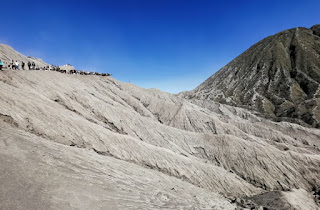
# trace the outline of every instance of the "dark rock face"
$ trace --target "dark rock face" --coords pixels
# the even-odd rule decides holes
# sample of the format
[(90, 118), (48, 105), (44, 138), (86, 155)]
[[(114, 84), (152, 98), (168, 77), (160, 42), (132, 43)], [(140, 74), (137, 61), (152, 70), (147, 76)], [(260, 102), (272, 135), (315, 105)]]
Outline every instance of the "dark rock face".
[(313, 33), (318, 36), (320, 36), (320, 24), (316, 25), (315, 24), (312, 28), (311, 26), (311, 30), (313, 30)]
[(275, 35), (266, 38), (254, 45), (246, 51), (209, 78), (194, 90), (190, 92), (183, 93), (185, 98), (207, 99), (219, 102), (255, 110), (261, 113), (265, 116), (273, 118), (276, 120), (285, 120), (315, 127), (320, 127), (320, 30), (320, 24), (309, 28), (296, 28), (283, 31)]

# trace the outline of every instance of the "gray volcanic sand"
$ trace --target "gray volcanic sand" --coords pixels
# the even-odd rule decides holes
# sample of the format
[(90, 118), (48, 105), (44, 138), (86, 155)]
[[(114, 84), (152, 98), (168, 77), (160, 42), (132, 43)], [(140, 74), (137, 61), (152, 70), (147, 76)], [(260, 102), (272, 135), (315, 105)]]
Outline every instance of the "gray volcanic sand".
[[(320, 130), (286, 122), (273, 122), (258, 116), (247, 110), (204, 100), (186, 100), (174, 95), (154, 89), (144, 89), (134, 85), (120, 82), (110, 77), (70, 75), (47, 71), (5, 71), (0, 73), (0, 156), (0, 185), (0, 209), (171, 209), (236, 209), (236, 203), (231, 203), (234, 198), (246, 198), (274, 191), (281, 191), (279, 205), (283, 206), (287, 203), (294, 207), (297, 194), (303, 195), (301, 202), (304, 207), (312, 206), (318, 208), (312, 197), (312, 188), (320, 185)], [(255, 207), (264, 206), (268, 207), (270, 203), (254, 201)]]

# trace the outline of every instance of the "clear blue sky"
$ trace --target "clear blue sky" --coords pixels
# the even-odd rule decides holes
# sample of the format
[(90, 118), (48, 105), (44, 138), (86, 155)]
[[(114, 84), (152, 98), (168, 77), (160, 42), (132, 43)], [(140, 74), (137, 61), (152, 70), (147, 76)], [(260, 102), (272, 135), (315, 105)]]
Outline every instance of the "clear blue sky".
[(282, 30), (299, 26), (308, 27), (320, 23), (320, 0), (314, 0), (222, 0), (218, 1), (212, 0), (75, 0), (40, 1), (25, 0), (0, 0), (1, 4), (0, 42), (10, 45), (23, 54), (43, 58), (47, 63), (60, 65), (69, 63), (80, 69), (112, 73), (116, 79), (126, 82), (130, 82), (146, 88), (156, 88), (173, 93), (194, 88), (253, 44), (267, 36), (272, 35)]

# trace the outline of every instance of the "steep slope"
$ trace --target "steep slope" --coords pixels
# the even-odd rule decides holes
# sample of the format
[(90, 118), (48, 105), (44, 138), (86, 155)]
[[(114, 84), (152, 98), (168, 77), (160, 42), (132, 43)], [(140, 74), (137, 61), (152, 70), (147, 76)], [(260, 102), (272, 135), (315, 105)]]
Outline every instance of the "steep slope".
[(44, 67), (50, 65), (48, 64), (39, 58), (36, 58), (28, 56), (28, 57), (23, 55), (15, 50), (11, 47), (7, 45), (3, 44), (0, 44), (0, 59), (1, 59), (3, 63), (5, 68), (9, 67), (7, 66), (13, 61), (11, 60), (17, 61), (21, 64), (22, 62), (26, 63), (26, 65), (25, 69), (27, 69), (27, 64), (29, 60), (32, 64), (33, 61), (37, 67)]
[(100, 209), (190, 209), (194, 208), (209, 209), (234, 209), (236, 205), (231, 203), (220, 195), (150, 169), (142, 167), (108, 156), (102, 156), (91, 150), (76, 148), (55, 143), (29, 133), (6, 126), (0, 125), (0, 181), (1, 185), (0, 192), (0, 209)]
[(315, 25), (311, 29), (303, 28), (296, 28), (284, 31), (272, 36), (266, 38), (254, 45), (205, 81), (193, 91), (182, 93), (185, 98), (206, 99), (255, 110), (269, 117), (280, 120), (286, 120), (296, 122), (304, 125), (308, 124), (314, 127), (320, 127), (320, 38), (319, 33), (320, 29), (320, 25)]
[[(22, 205), (11, 200), (19, 186), (19, 180), (24, 180), (23, 192), (27, 192), (28, 186), (32, 185), (31, 191), (36, 197), (45, 192), (39, 201), (59, 209), (74, 208), (87, 206), (96, 209), (115, 205), (115, 208), (192, 208), (233, 209), (236, 205), (229, 202), (234, 198), (245, 198), (276, 190), (285, 191), (300, 188), (309, 193), (320, 186), (320, 130), (284, 122), (273, 122), (253, 114), (247, 110), (213, 102), (200, 100), (187, 101), (176, 96), (153, 89), (148, 90), (107, 77), (76, 75), (67, 75), (56, 72), (44, 71), (6, 71), (0, 73), (0, 110), (1, 142), (0, 152), (1, 183), (3, 192), (0, 196), (4, 207)], [(115, 194), (108, 192), (108, 187), (104, 188), (100, 185), (108, 185), (114, 190)], [(37, 201), (25, 204), (31, 209)], [(92, 188), (81, 187), (87, 182)], [(41, 173), (35, 173), (34, 168), (40, 168)], [(97, 206), (93, 204), (96, 200), (101, 201)], [(87, 190), (94, 192), (91, 196)], [(11, 165), (16, 166), (9, 171)], [(67, 194), (59, 194), (65, 190)]]

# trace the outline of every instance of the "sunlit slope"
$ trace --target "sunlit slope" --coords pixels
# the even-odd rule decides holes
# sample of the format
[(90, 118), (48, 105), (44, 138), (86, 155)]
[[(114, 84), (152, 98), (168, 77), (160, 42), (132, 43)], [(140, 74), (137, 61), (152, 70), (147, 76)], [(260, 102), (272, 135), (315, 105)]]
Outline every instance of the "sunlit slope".
[[(153, 89), (149, 90), (118, 81), (110, 77), (70, 75), (47, 71), (6, 71), (0, 73), (0, 93), (1, 156), (0, 163), (4, 180), (22, 180), (26, 183), (32, 183), (35, 195), (40, 188), (48, 195), (43, 201), (57, 207), (65, 208), (68, 204), (75, 208), (82, 203), (90, 207), (95, 199), (101, 201), (100, 206), (114, 205), (121, 209), (127, 207), (166, 208), (191, 207), (232, 209), (234, 204), (230, 204), (230, 197), (245, 197), (275, 190), (285, 191), (294, 188), (301, 188), (310, 193), (314, 186), (319, 186), (320, 162), (320, 130), (283, 122), (277, 123), (261, 118), (246, 110), (216, 103), (196, 100), (187, 101), (176, 96)], [(6, 205), (9, 205), (19, 182), (5, 185)], [(110, 186), (116, 193), (110, 193), (104, 185)], [(90, 196), (87, 190), (94, 190), (94, 195)], [(60, 194), (64, 190), (70, 194)], [(30, 202), (30, 208), (36, 203)], [(39, 167), (40, 173), (34, 172)], [(93, 188), (86, 188), (87, 184)], [(79, 203), (74, 205), (76, 199)], [(67, 195), (72, 195), (70, 200)], [(123, 199), (127, 196), (131, 199)]]
[(267, 37), (254, 45), (209, 78), (194, 90), (189, 92), (185, 92), (181, 94), (186, 98), (193, 99), (205, 99), (258, 111), (265, 116), (277, 120), (284, 120), (320, 128), (320, 30), (320, 25), (315, 25), (309, 29), (301, 27), (283, 31), (275, 35)]

